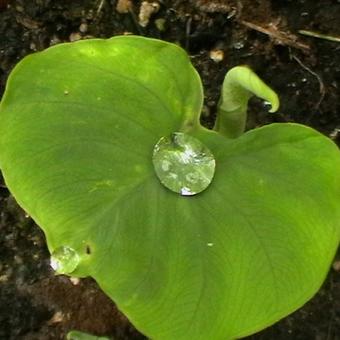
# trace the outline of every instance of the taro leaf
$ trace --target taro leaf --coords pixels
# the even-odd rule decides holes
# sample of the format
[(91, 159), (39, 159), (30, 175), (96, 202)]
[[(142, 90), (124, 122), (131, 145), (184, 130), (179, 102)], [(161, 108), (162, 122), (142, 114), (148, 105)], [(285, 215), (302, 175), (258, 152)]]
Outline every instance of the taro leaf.
[[(0, 109), (0, 163), (7, 185), (19, 203), (43, 229), (51, 252), (63, 246), (73, 248), (78, 254), (81, 261), (71, 276), (92, 276), (141, 332), (154, 339), (231, 339), (247, 335), (266, 327), (298, 308), (314, 295), (324, 279), (339, 242), (340, 206), (340, 157), (336, 146), (329, 140), (310, 128), (294, 124), (274, 124), (248, 132), (236, 139), (230, 139), (199, 126), (198, 119), (202, 103), (201, 82), (184, 51), (170, 43), (138, 37), (118, 37), (108, 40), (91, 40), (57, 46), (25, 58), (15, 69), (10, 77)], [(183, 197), (165, 188), (157, 178), (152, 165), (152, 149), (159, 139), (176, 131), (186, 131), (204, 143), (215, 154), (216, 170), (212, 184), (202, 193), (191, 197)]]

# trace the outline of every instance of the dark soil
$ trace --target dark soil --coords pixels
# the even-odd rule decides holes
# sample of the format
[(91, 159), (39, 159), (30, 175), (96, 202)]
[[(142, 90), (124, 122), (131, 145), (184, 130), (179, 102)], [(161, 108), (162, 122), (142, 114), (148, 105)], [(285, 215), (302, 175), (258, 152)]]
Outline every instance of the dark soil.
[[(15, 64), (27, 54), (44, 49), (56, 43), (91, 37), (109, 37), (127, 32), (159, 38), (181, 44), (189, 53), (203, 80), (205, 91), (204, 121), (208, 126), (213, 121), (220, 88), (226, 70), (235, 65), (248, 64), (280, 94), (281, 106), (279, 113), (269, 115), (261, 101), (253, 100), (249, 120), (249, 128), (277, 121), (283, 122), (290, 121), (303, 123), (311, 126), (339, 142), (340, 120), (339, 88), (340, 84), (340, 43), (299, 35), (298, 30), (303, 29), (340, 37), (340, 0), (282, 0), (278, 1), (260, 0), (188, 0), (160, 1), (160, 10), (152, 17), (145, 29), (138, 24), (140, 1), (134, 1), (129, 14), (118, 13), (116, 9), (117, 1), (111, 0), (25, 0), (0, 0), (0, 98), (3, 92), (7, 76)], [(17, 205), (1, 179), (0, 184), (0, 339), (8, 340), (15, 339), (64, 339), (66, 332), (72, 328), (118, 339), (144, 339), (118, 311), (113, 304), (98, 288), (93, 280), (87, 279), (72, 283), (68, 277), (55, 276), (49, 265), (49, 255), (46, 247), (43, 233)], [(248, 339), (307, 340), (340, 340), (340, 262), (335, 262), (322, 288), (311, 302), (274, 326)], [(210, 59), (210, 52), (215, 49), (224, 51), (224, 58), (219, 63)]]

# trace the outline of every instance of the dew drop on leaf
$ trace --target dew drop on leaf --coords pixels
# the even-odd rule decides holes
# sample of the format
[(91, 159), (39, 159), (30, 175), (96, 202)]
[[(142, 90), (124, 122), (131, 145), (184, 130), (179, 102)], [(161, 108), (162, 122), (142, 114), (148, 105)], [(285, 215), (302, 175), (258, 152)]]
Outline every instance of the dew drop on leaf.
[(77, 252), (73, 249), (69, 247), (65, 246), (61, 246), (54, 250), (51, 255), (50, 262), (51, 267), (59, 274), (67, 274), (71, 273), (75, 270), (78, 265), (80, 261), (80, 258)]
[(179, 132), (173, 132), (170, 136), (162, 137), (155, 145), (153, 153), (153, 163), (156, 174), (163, 185), (169, 189), (184, 196), (190, 196), (201, 192), (209, 186), (213, 178), (215, 170), (215, 160), (213, 155), (209, 149), (201, 142), (197, 139), (187, 134)]

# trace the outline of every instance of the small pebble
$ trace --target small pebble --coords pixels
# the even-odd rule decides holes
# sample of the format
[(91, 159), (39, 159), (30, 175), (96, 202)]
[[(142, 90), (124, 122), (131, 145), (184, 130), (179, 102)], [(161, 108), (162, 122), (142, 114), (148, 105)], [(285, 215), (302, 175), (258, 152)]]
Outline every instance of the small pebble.
[(236, 42), (233, 43), (233, 48), (238, 50), (243, 48), (244, 46), (244, 42), (240, 41)]
[(215, 49), (210, 51), (210, 60), (211, 58), (214, 62), (218, 63), (221, 62), (224, 58), (224, 51), (219, 49)]
[(57, 44), (61, 42), (61, 41), (57, 35), (53, 35), (50, 41), (50, 46), (56, 45)]
[(2, 282), (3, 283), (8, 281), (9, 276), (7, 275), (0, 275), (0, 284)]
[(64, 316), (62, 312), (61, 311), (57, 311), (59, 312), (56, 312), (48, 322), (49, 325), (51, 325), (62, 322), (64, 318)]
[(76, 41), (81, 40), (82, 37), (80, 33), (78, 32), (75, 32), (71, 33), (69, 37), (69, 41), (72, 42)]
[(153, 2), (143, 1), (141, 4), (139, 15), (139, 22), (140, 26), (145, 27), (147, 26), (152, 15), (158, 12), (160, 6), (158, 2)]
[(329, 135), (329, 137), (333, 140), (337, 139), (338, 135), (339, 137), (340, 132), (340, 128), (335, 128)]
[(161, 32), (165, 31), (166, 26), (165, 28), (166, 20), (164, 18), (160, 18), (155, 20), (155, 24), (158, 30)]
[(69, 278), (72, 284), (74, 285), (78, 285), (80, 283), (80, 279), (76, 277), (71, 277)]
[(339, 272), (340, 272), (340, 260), (336, 260), (335, 262), (334, 260), (332, 267), (333, 267), (334, 271)]
[(32, 51), (36, 51), (37, 49), (36, 44), (33, 42), (30, 43), (30, 48)]
[(82, 33), (86, 33), (88, 29), (88, 27), (87, 23), (82, 23), (79, 27), (79, 31)]
[(129, 12), (132, 8), (132, 4), (131, 0), (118, 0), (116, 7), (117, 12), (123, 14), (125, 14)]

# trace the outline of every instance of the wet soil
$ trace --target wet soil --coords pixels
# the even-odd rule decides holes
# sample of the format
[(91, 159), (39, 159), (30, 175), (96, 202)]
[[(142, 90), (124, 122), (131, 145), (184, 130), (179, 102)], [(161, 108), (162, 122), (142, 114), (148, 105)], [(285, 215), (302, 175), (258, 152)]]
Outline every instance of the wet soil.
[[(336, 0), (283, 0), (279, 1), (259, 0), (196, 0), (154, 1), (160, 4), (159, 11), (149, 18), (145, 28), (137, 22), (141, 1), (130, 1), (98, 0), (12, 0), (0, 0), (0, 98), (3, 92), (6, 80), (13, 66), (26, 55), (61, 42), (93, 37), (110, 37), (114, 35), (130, 33), (154, 37), (178, 43), (188, 51), (203, 80), (205, 91), (205, 100), (203, 122), (209, 126), (213, 122), (220, 88), (226, 70), (235, 65), (248, 64), (281, 95), (281, 108), (277, 114), (268, 114), (263, 103), (257, 100), (252, 101), (248, 124), (249, 129), (275, 121), (284, 122), (292, 121), (310, 125), (340, 143), (340, 104), (339, 97), (340, 75), (340, 43), (299, 34), (298, 30), (307, 30), (340, 37), (340, 2)], [(64, 339), (66, 332), (72, 328), (118, 339), (145, 339), (115, 307), (113, 303), (100, 291), (93, 280), (87, 278), (75, 283), (65, 276), (55, 276), (49, 265), (49, 257), (43, 234), (30, 218), (18, 207), (1, 179), (0, 184), (0, 339), (8, 340), (15, 339)], [(252, 339), (303, 340), (340, 340), (340, 267), (336, 259), (326, 281), (317, 295), (301, 309), (270, 328), (248, 338)], [(130, 9), (124, 14), (124, 6)]]

